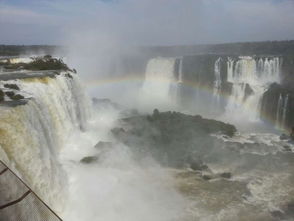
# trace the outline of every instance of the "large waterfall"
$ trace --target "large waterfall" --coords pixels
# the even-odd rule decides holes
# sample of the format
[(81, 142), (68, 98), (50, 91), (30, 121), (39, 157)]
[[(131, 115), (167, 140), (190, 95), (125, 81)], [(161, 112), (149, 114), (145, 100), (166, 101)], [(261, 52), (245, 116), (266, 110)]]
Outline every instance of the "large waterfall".
[[(4, 81), (0, 81), (0, 88), (5, 91), (4, 84), (16, 84), (20, 89), (19, 93), (22, 94), (27, 102), (14, 105), (5, 104), (0, 107), (0, 159), (20, 173), (19, 174), (42, 199), (57, 212), (62, 212), (66, 198), (65, 175), (58, 160), (58, 154), (67, 141), (70, 134), (75, 130), (84, 130), (87, 126), (87, 121), (91, 115), (90, 104), (83, 92), (77, 76), (74, 74), (65, 72), (52, 77), (45, 74), (41, 77), (34, 77), (35, 73), (29, 78)], [(11, 183), (12, 186), (16, 184)], [(23, 193), (16, 193), (19, 195)]]
[[(150, 59), (147, 65), (145, 75), (145, 80), (141, 88), (142, 100), (149, 104), (153, 104), (153, 107), (165, 106), (161, 104), (172, 104), (182, 106), (181, 100), (187, 100), (186, 105), (191, 106), (198, 113), (210, 116), (222, 116), (221, 118), (234, 122), (242, 119), (248, 122), (258, 122), (260, 118), (260, 110), (261, 100), (264, 93), (273, 82), (280, 83), (281, 62), (279, 57), (259, 57), (243, 56), (231, 58), (232, 57), (215, 57), (214, 63), (210, 63), (211, 66), (206, 66), (202, 63), (196, 65), (193, 71), (195, 87), (185, 86), (185, 79), (187, 68), (183, 67), (185, 56), (179, 59), (175, 58), (156, 58)], [(285, 97), (282, 104), (285, 106)], [(281, 120), (280, 124), (282, 124), (282, 112), (281, 115)], [(189, 101), (188, 97), (191, 97)]]
[(214, 72), (215, 76), (213, 92), (215, 103), (217, 108), (218, 106), (219, 108), (220, 102), (221, 86), (222, 85), (221, 74), (221, 58), (218, 58), (215, 63), (214, 68)]
[(262, 96), (271, 83), (280, 81), (280, 65), (279, 58), (264, 58), (256, 59), (252, 57), (247, 56), (245, 57), (240, 57), (236, 60), (229, 58), (227, 62), (227, 81), (232, 83), (232, 90), (227, 103), (225, 113), (229, 118), (236, 117), (237, 120), (242, 118), (251, 121), (255, 121), (259, 119), (259, 115), (260, 103)]
[(179, 80), (177, 76), (175, 76), (176, 58), (163, 58), (154, 58), (149, 61), (146, 68), (145, 79), (141, 89), (141, 96), (145, 103), (162, 105), (166, 105), (173, 104), (177, 95), (177, 84)]

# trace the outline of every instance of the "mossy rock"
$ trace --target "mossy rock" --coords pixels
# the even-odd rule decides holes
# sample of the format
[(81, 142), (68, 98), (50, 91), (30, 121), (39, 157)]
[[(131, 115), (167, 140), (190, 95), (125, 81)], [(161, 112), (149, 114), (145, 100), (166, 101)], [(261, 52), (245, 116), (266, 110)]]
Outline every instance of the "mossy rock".
[(24, 96), (20, 95), (21, 94), (17, 94), (11, 97), (12, 100), (19, 100), (24, 99)]
[(4, 84), (4, 87), (7, 88), (17, 90), (21, 89), (17, 86), (19, 85), (13, 84)]
[(5, 93), (8, 97), (12, 99), (13, 96), (15, 96), (15, 93), (12, 91), (6, 91)]
[(139, 156), (139, 158), (147, 155), (144, 153), (149, 153), (159, 162), (164, 166), (179, 168), (186, 168), (188, 164), (194, 171), (208, 170), (208, 167), (197, 158), (205, 153), (214, 147), (215, 137), (211, 136), (211, 134), (221, 133), (227, 136), (233, 136), (237, 129), (232, 125), (224, 123), (220, 121), (205, 119), (198, 115), (194, 116), (184, 114), (177, 112), (162, 112), (155, 110), (152, 115), (135, 116), (121, 119), (123, 128), (119, 127), (112, 129), (112, 135), (119, 141), (125, 144), (134, 150), (135, 154)]

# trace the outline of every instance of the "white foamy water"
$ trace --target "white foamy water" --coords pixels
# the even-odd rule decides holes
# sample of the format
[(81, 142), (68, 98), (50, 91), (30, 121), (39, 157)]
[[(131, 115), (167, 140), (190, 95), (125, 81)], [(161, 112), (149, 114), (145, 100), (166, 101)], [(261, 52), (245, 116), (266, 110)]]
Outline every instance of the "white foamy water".
[(232, 91), (225, 109), (224, 119), (230, 119), (231, 122), (240, 121), (240, 119), (245, 119), (243, 120), (254, 122), (259, 120), (260, 103), (263, 94), (271, 83), (278, 82), (280, 81), (280, 63), (279, 58), (261, 58), (257, 61), (252, 57), (247, 56), (245, 57), (240, 57), (236, 61), (230, 58), (228, 59), (227, 66), (227, 81), (232, 83)]
[[(131, 152), (128, 147), (122, 144), (115, 144), (114, 147), (105, 152), (104, 151), (93, 147), (98, 141), (113, 141), (109, 131), (114, 125), (119, 113), (108, 108), (96, 113), (96, 117), (91, 122), (90, 130), (84, 134), (74, 134), (72, 138), (61, 153), (61, 161), (67, 173), (69, 181), (68, 187), (69, 193), (69, 198), (66, 209), (62, 215), (65, 220), (75, 221), (88, 220), (115, 221), (119, 220), (132, 221), (140, 220), (145, 221), (155, 220), (160, 221), (181, 220), (185, 215), (186, 200), (176, 191), (173, 185), (173, 178), (169, 173), (150, 158), (146, 158), (143, 162), (139, 163), (134, 160)], [(90, 164), (81, 164), (79, 160), (86, 156), (93, 156), (98, 155), (98, 161)]]
[(175, 76), (175, 66), (176, 58), (164, 58), (158, 57), (160, 58), (154, 58), (149, 61), (146, 68), (145, 79), (140, 92), (140, 96), (141, 104), (150, 105), (160, 107), (164, 107), (169, 106), (176, 105), (177, 85), (178, 80)]
[(66, 198), (65, 180), (66, 175), (63, 171), (57, 158), (59, 152), (67, 141), (69, 135), (75, 130), (85, 129), (90, 115), (90, 110), (87, 98), (85, 97), (77, 76), (72, 75), (72, 79), (67, 77), (65, 72), (53, 78), (46, 77), (0, 82), (0, 88), (5, 83), (13, 83), (19, 86), (21, 92), (15, 91), (15, 93), (21, 93), (28, 100), (27, 104), (14, 107), (4, 106), (0, 106), (0, 131), (0, 147), (2, 154), (0, 156), (9, 166), (16, 169), (32, 189), (47, 203), (58, 212), (62, 211)]

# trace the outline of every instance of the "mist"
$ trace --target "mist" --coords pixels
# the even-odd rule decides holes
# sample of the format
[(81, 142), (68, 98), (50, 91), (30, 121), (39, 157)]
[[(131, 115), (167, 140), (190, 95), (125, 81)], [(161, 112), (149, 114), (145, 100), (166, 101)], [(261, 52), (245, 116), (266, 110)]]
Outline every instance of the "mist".
[[(66, 202), (59, 209), (52, 194), (52, 207), (56, 206), (58, 212), (65, 221), (99, 220), (104, 221), (123, 221), (246, 220), (275, 220), (274, 215), (288, 217), (293, 207), (293, 157), (294, 145), (288, 141), (288, 131), (294, 118), (290, 116), (294, 101), (289, 88), (282, 88), (283, 57), (277, 51), (272, 54), (254, 54), (208, 53), (181, 54), (175, 46), (183, 46), (239, 42), (252, 42), (294, 39), (294, 2), (290, 0), (80, 0), (56, 0), (7, 2), (0, 0), (0, 44), (54, 44), (63, 46), (63, 51), (53, 54), (62, 57), (68, 66), (77, 70), (77, 74), (68, 69), (49, 79), (53, 85), (39, 81), (39, 88), (30, 85), (27, 93), (38, 98), (40, 104), (32, 107), (45, 112), (40, 114), (40, 125), (45, 125), (52, 120), (46, 116), (52, 113), (53, 125), (45, 131), (44, 138), (51, 137), (56, 125), (61, 128), (55, 139), (64, 140), (56, 152), (56, 163), (65, 176), (56, 178), (64, 181), (64, 190), (57, 190)], [(171, 55), (157, 52), (158, 46), (170, 46)], [(273, 119), (264, 119), (262, 114), (264, 110)], [(30, 117), (28, 122), (35, 122), (31, 112), (27, 111)], [(28, 82), (14, 82), (24, 87)], [(282, 132), (287, 139), (279, 139)], [(38, 126), (34, 135), (38, 137)], [(35, 157), (39, 156), (37, 147)]]

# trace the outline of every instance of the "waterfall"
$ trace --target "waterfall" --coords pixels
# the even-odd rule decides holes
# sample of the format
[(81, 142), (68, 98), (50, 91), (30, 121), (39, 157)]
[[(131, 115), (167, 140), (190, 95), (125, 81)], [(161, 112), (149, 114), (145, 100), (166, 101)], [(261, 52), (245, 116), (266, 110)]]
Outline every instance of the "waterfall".
[(163, 58), (154, 58), (150, 60), (147, 65), (145, 75), (145, 79), (141, 89), (141, 97), (144, 102), (148, 104), (167, 104), (174, 103), (176, 100), (178, 79), (175, 75), (175, 70), (176, 58)]
[(232, 82), (233, 80), (233, 73), (234, 61), (233, 59), (229, 57), (227, 63), (227, 80), (228, 82)]
[(215, 77), (213, 90), (214, 102), (216, 107), (219, 107), (220, 103), (220, 97), (222, 81), (221, 78), (221, 58), (218, 58), (215, 63), (214, 66), (214, 75)]
[(53, 77), (35, 77), (24, 79), (12, 80), (4, 82), (0, 80), (0, 88), (3, 88), (3, 83), (11, 83), (19, 85), (20, 92), (27, 100), (26, 104), (13, 107), (5, 106), (0, 106), (0, 158), (17, 171), (20, 175), (39, 196), (57, 212), (62, 210), (66, 196), (65, 184), (66, 180), (65, 175), (58, 161), (58, 153), (67, 141), (67, 139), (74, 130), (86, 129), (87, 125), (87, 120), (91, 117), (90, 103), (87, 97), (83, 94), (83, 90), (76, 75), (68, 73), (62, 73)]
[(262, 96), (265, 91), (269, 85), (274, 82), (279, 82), (280, 72), (280, 65), (279, 58), (261, 58), (256, 60), (255, 58), (248, 56), (240, 56), (237, 61), (230, 58), (228, 58), (227, 65), (227, 81), (232, 83), (232, 92), (227, 102), (225, 116), (230, 118), (234, 117), (239, 120), (241, 115), (243, 119), (248, 119), (251, 121), (255, 121), (259, 120), (259, 107)]
[(179, 83), (183, 83), (184, 82), (183, 75), (183, 58), (179, 59), (179, 74), (178, 77), (179, 75), (178, 80)]
[(280, 129), (281, 128), (285, 128), (286, 126), (287, 111), (288, 107), (289, 98), (289, 94), (288, 94), (285, 96), (284, 97), (281, 93), (279, 96), (277, 108), (276, 117), (276, 128)]
[(284, 105), (283, 104), (282, 119), (282, 126), (285, 127), (286, 125), (287, 110), (288, 107), (289, 95), (288, 93), (285, 98)]
[(283, 104), (283, 99), (281, 93), (279, 96), (277, 109), (276, 118), (276, 127), (279, 128), (280, 128), (281, 124), (281, 119)]

